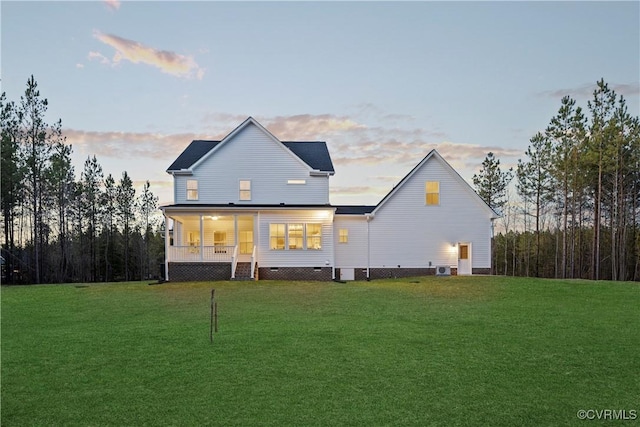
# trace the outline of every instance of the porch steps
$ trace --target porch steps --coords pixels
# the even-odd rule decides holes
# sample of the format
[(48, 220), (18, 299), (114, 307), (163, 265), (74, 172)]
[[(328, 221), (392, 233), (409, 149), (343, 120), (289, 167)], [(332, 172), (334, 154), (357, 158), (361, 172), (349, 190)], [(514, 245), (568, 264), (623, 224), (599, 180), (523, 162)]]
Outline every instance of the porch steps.
[(244, 281), (255, 280), (251, 275), (251, 262), (238, 262), (236, 266), (235, 278), (231, 280), (240, 281)]

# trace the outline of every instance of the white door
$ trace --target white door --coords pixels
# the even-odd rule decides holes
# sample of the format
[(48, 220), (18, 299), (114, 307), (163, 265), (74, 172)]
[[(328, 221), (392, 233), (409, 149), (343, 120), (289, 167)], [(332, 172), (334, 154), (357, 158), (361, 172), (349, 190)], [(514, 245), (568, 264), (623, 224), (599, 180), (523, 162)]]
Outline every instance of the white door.
[(471, 263), (472, 259), (471, 244), (469, 243), (458, 243), (458, 266), (457, 275), (471, 275), (472, 271)]
[(340, 270), (340, 280), (348, 280), (350, 281), (355, 280), (355, 269), (351, 268), (352, 269), (342, 268)]

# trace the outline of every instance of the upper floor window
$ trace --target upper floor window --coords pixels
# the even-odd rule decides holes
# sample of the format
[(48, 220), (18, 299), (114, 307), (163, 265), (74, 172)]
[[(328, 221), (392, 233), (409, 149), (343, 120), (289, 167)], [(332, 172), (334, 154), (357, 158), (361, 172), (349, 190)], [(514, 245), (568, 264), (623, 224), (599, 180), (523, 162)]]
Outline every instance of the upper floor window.
[(188, 200), (198, 200), (198, 182), (197, 180), (189, 179), (186, 184), (187, 194), (186, 193), (187, 199)]
[(240, 180), (239, 183), (239, 200), (244, 201), (252, 200), (251, 199), (251, 181), (249, 180)]
[(339, 243), (348, 243), (348, 229), (339, 229)]
[(440, 205), (440, 190), (439, 181), (426, 181), (426, 205)]

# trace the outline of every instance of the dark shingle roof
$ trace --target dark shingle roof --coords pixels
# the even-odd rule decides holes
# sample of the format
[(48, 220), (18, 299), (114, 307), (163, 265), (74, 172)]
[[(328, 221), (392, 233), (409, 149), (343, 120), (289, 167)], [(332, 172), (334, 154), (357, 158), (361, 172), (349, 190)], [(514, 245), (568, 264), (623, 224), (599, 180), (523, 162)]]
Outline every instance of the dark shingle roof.
[(178, 171), (182, 169), (187, 169), (190, 167), (203, 156), (216, 146), (221, 141), (194, 140), (190, 144), (169, 167), (167, 171)]
[(328, 150), (326, 143), (318, 141), (308, 142), (286, 141), (282, 141), (282, 143), (307, 164), (314, 169), (325, 172), (335, 172)]
[[(335, 173), (334, 168), (328, 150), (326, 143), (317, 141), (309, 142), (298, 142), (289, 141), (281, 143), (312, 168), (324, 172)], [(221, 142), (219, 141), (194, 140), (179, 156), (169, 167), (166, 171), (178, 171), (182, 169), (188, 169)]]
[(362, 215), (370, 213), (374, 210), (376, 206), (372, 206), (350, 205), (343, 205), (341, 206), (334, 206), (336, 209), (336, 214), (351, 215)]

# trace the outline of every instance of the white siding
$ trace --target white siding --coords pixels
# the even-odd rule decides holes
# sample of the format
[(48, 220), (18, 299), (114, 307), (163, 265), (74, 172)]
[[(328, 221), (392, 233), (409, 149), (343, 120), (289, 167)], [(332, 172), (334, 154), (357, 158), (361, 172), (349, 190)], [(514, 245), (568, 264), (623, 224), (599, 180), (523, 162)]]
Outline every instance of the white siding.
[[(314, 177), (309, 175), (310, 167), (303, 162), (283, 145), (274, 140), (255, 125), (249, 124), (221, 146), (193, 170), (193, 176), (176, 176), (174, 180), (175, 190), (175, 203), (212, 204), (223, 204), (234, 203), (238, 205), (247, 204), (329, 204), (329, 177)], [(198, 179), (198, 201), (186, 201), (186, 179)], [(241, 180), (251, 180), (251, 200), (239, 201), (239, 181)], [(305, 185), (291, 185), (286, 182), (293, 179), (306, 181)]]
[[(295, 211), (271, 211), (259, 213), (258, 228), (259, 241), (258, 252), (258, 262), (260, 267), (322, 267), (333, 266), (333, 210), (297, 210)], [(322, 249), (318, 250), (271, 250), (269, 244), (269, 223), (287, 224), (292, 223), (317, 223), (322, 224)]]
[[(367, 268), (368, 239), (367, 232), (367, 222), (364, 215), (336, 215), (334, 219), (334, 237), (336, 264), (336, 268)], [(339, 243), (339, 229), (348, 229), (348, 243)]]
[[(379, 208), (370, 224), (371, 242), (371, 267), (423, 267), (441, 265), (457, 266), (457, 252), (451, 246), (460, 242), (472, 242), (472, 263), (474, 268), (490, 268), (490, 236), (491, 230), (490, 213), (449, 168), (433, 155)], [(425, 200), (425, 181), (440, 181), (440, 206), (427, 206)]]

